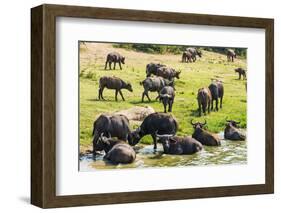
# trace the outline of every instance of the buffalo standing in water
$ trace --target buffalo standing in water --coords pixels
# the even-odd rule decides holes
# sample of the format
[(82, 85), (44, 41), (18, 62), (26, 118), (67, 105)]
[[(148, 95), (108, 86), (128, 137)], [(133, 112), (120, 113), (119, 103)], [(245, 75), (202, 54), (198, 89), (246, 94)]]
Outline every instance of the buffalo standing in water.
[(133, 140), (128, 144), (132, 145), (136, 145), (140, 140), (140, 139), (146, 135), (151, 135), (153, 139), (154, 145), (154, 150), (158, 149), (157, 148), (157, 142), (156, 133), (163, 134), (174, 134), (177, 132), (178, 128), (178, 124), (176, 120), (171, 115), (164, 113), (152, 113), (145, 118), (140, 127), (136, 130), (132, 132), (132, 138)]
[(237, 122), (233, 120), (227, 120), (227, 122), (224, 132), (224, 137), (225, 139), (234, 140), (244, 140), (246, 139), (246, 135), (242, 132), (240, 131), (242, 130), (239, 130), (238, 124), (240, 124), (240, 122)]
[(103, 76), (105, 77), (101, 77), (99, 81), (99, 100), (102, 98), (104, 100), (103, 96), (103, 92), (104, 88), (111, 89), (115, 90), (115, 98), (116, 102), (118, 100), (117, 97), (118, 93), (120, 94), (124, 102), (125, 100), (121, 91), (121, 89), (126, 89), (130, 91), (130, 92), (134, 92), (133, 91), (131, 84), (129, 83), (124, 82), (123, 80), (117, 77), (111, 77)]
[(220, 140), (218, 136), (207, 131), (202, 128), (207, 124), (206, 119), (204, 123), (200, 123), (200, 122), (193, 123), (191, 119), (191, 124), (192, 124), (194, 129), (194, 133), (192, 135), (193, 139), (194, 138), (202, 144), (208, 146), (217, 146), (221, 145), (221, 144)]
[(92, 132), (93, 138), (93, 157), (95, 160), (96, 151), (102, 151), (106, 148), (104, 148), (104, 144), (98, 143), (98, 141), (102, 133), (106, 136), (111, 137), (115, 137), (121, 140), (131, 142), (132, 138), (131, 135), (131, 131), (129, 125), (129, 121), (127, 117), (123, 115), (111, 115), (113, 116), (105, 115), (100, 115), (96, 120), (93, 125), (93, 134)]
[(136, 154), (133, 148), (128, 144), (124, 141), (116, 139), (109, 138), (104, 136), (103, 133), (102, 133), (98, 142), (99, 143), (101, 143), (101, 145), (106, 153), (106, 154), (104, 157), (104, 159), (106, 159), (110, 161), (111, 163), (116, 164), (123, 163), (121, 164), (126, 164), (131, 163), (135, 160), (136, 156)]
[(211, 93), (212, 97), (211, 106), (211, 110), (213, 110), (213, 103), (215, 100), (216, 104), (216, 111), (218, 111), (218, 99), (220, 99), (220, 108), (222, 108), (222, 102), (224, 94), (224, 87), (221, 81), (217, 80), (213, 81), (209, 86), (210, 87), (208, 87)]
[(189, 136), (181, 137), (176, 136), (172, 135), (158, 135), (157, 133), (157, 137), (158, 137), (160, 142), (162, 143), (164, 152), (165, 154), (178, 155), (189, 154), (193, 154), (197, 152), (202, 150), (203, 147), (201, 143), (195, 139)]
[(236, 54), (234, 50), (230, 49), (227, 49), (227, 60), (230, 61), (234, 62), (234, 58), (236, 58)]
[(209, 88), (200, 88), (198, 91), (197, 98), (198, 106), (199, 116), (201, 116), (201, 109), (205, 115), (206, 112), (206, 109), (208, 109), (208, 113), (210, 113), (210, 105), (212, 100), (212, 96), (210, 91)]
[(106, 60), (105, 66), (105, 70), (107, 69), (107, 65), (109, 62), (109, 68), (111, 71), (112, 67), (111, 69), (111, 64), (114, 63), (114, 69), (115, 71), (116, 63), (118, 63), (121, 70), (122, 70), (121, 62), (123, 64), (125, 64), (125, 57), (121, 55), (117, 52), (112, 52), (108, 54)]

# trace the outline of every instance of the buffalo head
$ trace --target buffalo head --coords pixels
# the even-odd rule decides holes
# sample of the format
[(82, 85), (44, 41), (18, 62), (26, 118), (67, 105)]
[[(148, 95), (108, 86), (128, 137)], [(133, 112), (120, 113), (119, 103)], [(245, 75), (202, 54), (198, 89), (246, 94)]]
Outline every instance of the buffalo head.
[(132, 85), (129, 83), (127, 83), (125, 87), (125, 89), (130, 90), (128, 91), (133, 92)]
[(191, 125), (192, 124), (194, 129), (198, 128), (202, 129), (207, 123), (205, 119), (204, 123), (198, 122), (193, 123), (193, 118), (191, 121)]
[(179, 74), (180, 76), (181, 71), (176, 71), (175, 73), (175, 77), (178, 79), (180, 79)]
[(122, 56), (121, 59), (121, 63), (124, 64), (125, 64), (125, 57)]
[(141, 133), (141, 129), (139, 128), (136, 129), (136, 130), (131, 133), (131, 140), (128, 141), (130, 145), (134, 146), (135, 145), (139, 142), (141, 138), (141, 134), (139, 133)]
[(233, 120), (226, 120), (227, 124), (226, 122), (226, 125), (231, 125), (236, 128), (238, 128), (238, 124), (239, 124), (241, 123)]

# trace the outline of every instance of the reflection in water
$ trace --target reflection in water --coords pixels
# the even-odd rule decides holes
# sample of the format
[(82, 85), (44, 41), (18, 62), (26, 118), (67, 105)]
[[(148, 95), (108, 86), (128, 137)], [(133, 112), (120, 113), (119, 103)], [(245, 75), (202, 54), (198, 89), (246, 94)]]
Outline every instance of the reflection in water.
[[(80, 171), (92, 171), (102, 169), (110, 169), (133, 168), (163, 167), (181, 167), (193, 165), (210, 165), (233, 164), (247, 164), (247, 145), (246, 141), (236, 141), (222, 140), (221, 146), (217, 147), (212, 147), (204, 146), (204, 149), (200, 152), (196, 153), (192, 155), (167, 155), (163, 153), (163, 149), (161, 144), (158, 144), (156, 154), (153, 149), (153, 145), (146, 145), (138, 144), (135, 148), (137, 155), (135, 162), (129, 164), (125, 164), (113, 165), (108, 162), (103, 160), (103, 155), (97, 155), (96, 161), (92, 161), (92, 154), (86, 154), (80, 157)], [(220, 133), (219, 135), (222, 139), (224, 135)]]

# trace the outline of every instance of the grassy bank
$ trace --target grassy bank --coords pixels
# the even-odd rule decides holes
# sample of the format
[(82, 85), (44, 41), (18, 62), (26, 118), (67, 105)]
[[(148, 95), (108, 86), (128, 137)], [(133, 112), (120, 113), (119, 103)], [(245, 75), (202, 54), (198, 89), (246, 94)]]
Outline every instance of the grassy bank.
[[(146, 98), (144, 103), (141, 102), (141, 96), (144, 88), (138, 83), (145, 79), (145, 68), (147, 63), (154, 62), (159, 62), (167, 65), (182, 71), (180, 79), (176, 79), (176, 96), (172, 113), (179, 123), (179, 128), (178, 135), (192, 134), (193, 130), (190, 121), (191, 119), (202, 120), (206, 119), (208, 123), (208, 129), (213, 132), (218, 132), (223, 131), (225, 124), (225, 119), (227, 118), (241, 121), (241, 127), (246, 128), (246, 106), (247, 104), (245, 86), (245, 81), (241, 80), (237, 80), (238, 76), (234, 71), (235, 68), (240, 67), (246, 68), (246, 59), (237, 59), (234, 63), (226, 61), (226, 56), (218, 53), (203, 51), (203, 57), (194, 63), (181, 63), (181, 55), (165, 54), (167, 55), (148, 54), (119, 48), (115, 48), (110, 44), (102, 44), (89, 43), (80, 45), (80, 145), (86, 146), (91, 144), (92, 136), (92, 128), (93, 122), (100, 113), (111, 112), (129, 108), (136, 105), (141, 106), (149, 105), (157, 111), (163, 112), (163, 107), (161, 103), (154, 101), (157, 93), (149, 93), (153, 101), (149, 103)], [(218, 112), (212, 112), (206, 116), (198, 117), (196, 96), (198, 88), (210, 85), (211, 78), (218, 78), (224, 81), (225, 93), (223, 104), (223, 109)], [(104, 89), (104, 95), (105, 101), (98, 101), (98, 82), (99, 78), (106, 75), (119, 77), (132, 84), (134, 92), (132, 93), (124, 89), (123, 92), (126, 102), (121, 101), (121, 97), (119, 96), (119, 101), (115, 103), (114, 96), (115, 91)], [(123, 67), (123, 70), (119, 70), (119, 66), (116, 65), (117, 69), (112, 71), (104, 70), (104, 66), (106, 54), (111, 51), (117, 51), (126, 57), (126, 63)], [(144, 137), (142, 143), (151, 143), (150, 137)], [(131, 125), (133, 129), (137, 127), (136, 123)]]

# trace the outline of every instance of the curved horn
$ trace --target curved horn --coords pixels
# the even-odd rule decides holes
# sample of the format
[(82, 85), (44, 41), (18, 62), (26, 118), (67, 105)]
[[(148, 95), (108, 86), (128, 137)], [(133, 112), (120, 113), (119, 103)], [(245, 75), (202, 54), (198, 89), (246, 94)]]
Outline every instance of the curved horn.
[(207, 123), (206, 119), (204, 119), (204, 123), (201, 125), (206, 125)]
[(161, 135), (157, 134), (158, 130), (157, 132), (156, 130), (155, 135), (160, 138), (163, 137), (172, 137), (176, 134), (165, 134)]
[(191, 119), (190, 123), (193, 125), (195, 125), (195, 123), (193, 123), (193, 119)]

